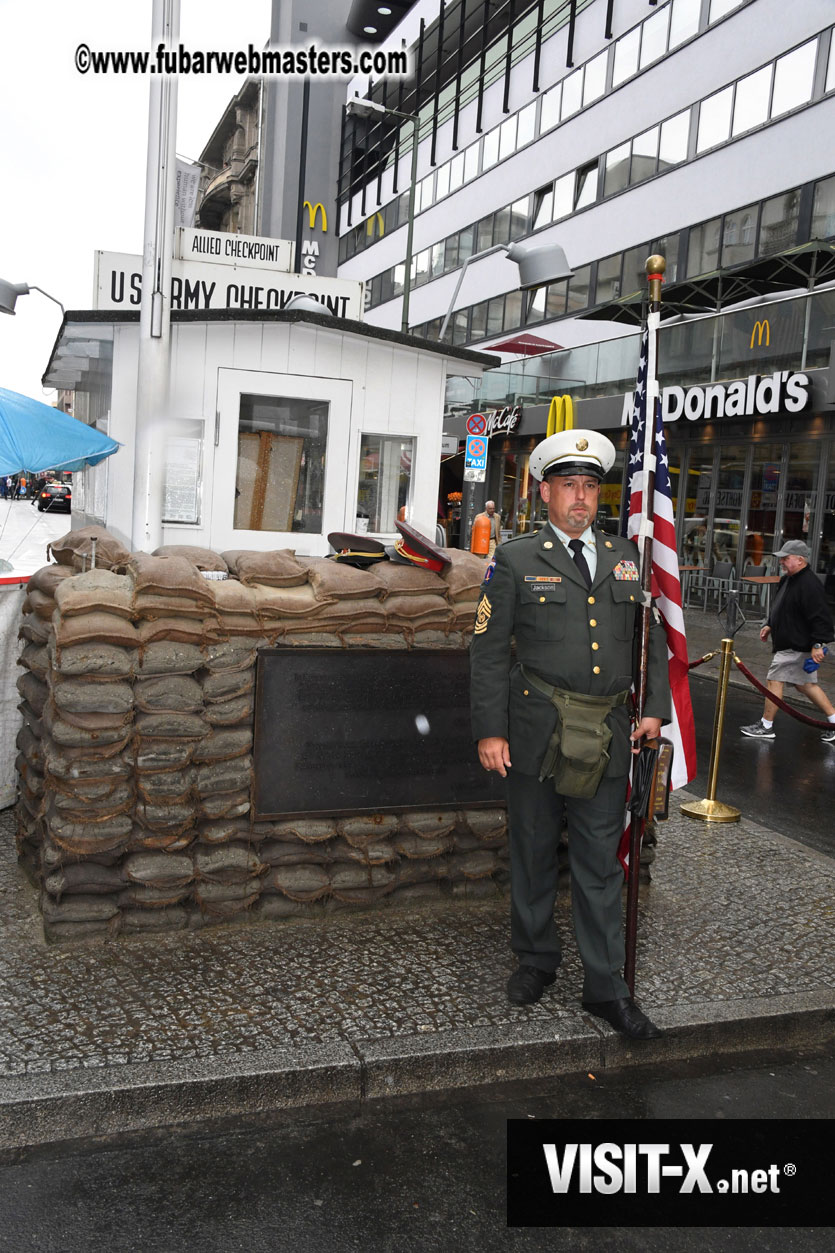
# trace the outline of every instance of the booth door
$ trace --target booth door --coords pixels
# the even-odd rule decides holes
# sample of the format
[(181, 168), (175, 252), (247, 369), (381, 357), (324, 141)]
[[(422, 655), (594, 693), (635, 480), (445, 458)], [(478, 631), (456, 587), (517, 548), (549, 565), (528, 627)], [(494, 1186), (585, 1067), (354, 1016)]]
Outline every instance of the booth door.
[(328, 550), (327, 533), (344, 528), (352, 389), (350, 381), (222, 368), (219, 372), (211, 534), (212, 547), (218, 551), (233, 548), (272, 549), (293, 548), (305, 554), (324, 555)]

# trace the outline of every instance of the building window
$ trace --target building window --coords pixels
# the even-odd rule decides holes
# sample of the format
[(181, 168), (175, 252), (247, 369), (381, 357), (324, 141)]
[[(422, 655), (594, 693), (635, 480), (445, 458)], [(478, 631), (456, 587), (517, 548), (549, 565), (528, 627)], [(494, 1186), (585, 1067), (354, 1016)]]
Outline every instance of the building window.
[(583, 68), (581, 67), (563, 81), (562, 103), (561, 116), (563, 120), (571, 116), (579, 110), (582, 104), (582, 94)]
[(242, 394), (240, 400), (238, 447), (234, 525), (235, 530), (312, 533), (321, 532), (329, 405), (327, 401)]
[(655, 126), (634, 139), (632, 143), (632, 158), (630, 170), (630, 183), (636, 183), (652, 176), (656, 173), (659, 141), (659, 127)]
[(604, 175), (604, 195), (609, 196), (624, 189), (628, 185), (629, 179), (630, 149), (630, 143), (627, 142), (606, 153)]
[(499, 135), (498, 128), (495, 128), (483, 136), (482, 165), (482, 170), (485, 171), (490, 168), (497, 162), (499, 154)]
[(700, 153), (723, 142), (728, 139), (730, 131), (731, 112), (733, 97), (733, 86), (720, 90), (700, 103), (698, 132), (696, 150)]
[(831, 177), (818, 183), (815, 188), (812, 215), (812, 221), (811, 238), (822, 239), (835, 235), (835, 177)]
[(478, 174), (479, 154), (480, 143), (476, 142), (468, 147), (464, 153), (464, 181), (468, 182), (475, 178)]
[(641, 69), (662, 57), (666, 50), (669, 15), (669, 6), (665, 6), (654, 15), (643, 22), (640, 57), (640, 65)]
[(583, 95), (583, 106), (588, 105), (603, 96), (605, 91), (606, 73), (608, 58), (608, 49), (588, 62), (585, 68), (585, 75)]
[(690, 119), (690, 110), (688, 109), (662, 123), (660, 130), (659, 159), (659, 172), (686, 160), (688, 146)]
[(543, 95), (541, 108), (540, 129), (541, 134), (558, 124), (560, 117), (560, 112), (562, 85), (559, 83)]
[(767, 66), (737, 82), (734, 109), (732, 134), (735, 136), (766, 122), (768, 118), (772, 73), (772, 65)]
[(502, 160), (513, 154), (516, 148), (516, 138), (517, 120), (516, 115), (512, 115), (502, 123), (499, 129), (499, 159)]
[(516, 140), (517, 149), (523, 147), (534, 139), (535, 135), (536, 109), (536, 102), (534, 101), (519, 112)]
[(690, 228), (687, 268), (687, 277), (692, 277), (710, 272), (718, 268), (719, 262), (721, 219), (717, 218)]
[(396, 528), (395, 524), (400, 510), (408, 506), (414, 453), (414, 439), (385, 435), (362, 434), (356, 511), (357, 529), (380, 533), (394, 533)]
[(568, 283), (568, 295), (566, 311), (570, 314), (588, 307), (589, 294), (590, 266), (583, 266), (575, 270)]
[(671, 12), (669, 42), (669, 49), (672, 50), (685, 41), (698, 33), (701, 4), (701, 0), (673, 0), (671, 7)]
[(772, 103), (772, 117), (776, 117), (807, 102), (811, 97), (818, 40), (814, 39), (792, 52), (778, 59), (775, 65), (773, 98)]
[(576, 170), (576, 186), (574, 202), (574, 210), (580, 209), (595, 202), (597, 198), (598, 174), (598, 161), (596, 160)]
[(827, 73), (825, 85), (825, 93), (835, 89), (835, 38), (831, 37)]
[(742, 0), (710, 0), (710, 5), (708, 21), (711, 25), (739, 6)]
[(640, 27), (636, 27), (616, 42), (615, 48), (613, 78), (613, 88), (634, 75), (637, 71), (640, 40)]
[(726, 267), (750, 260), (755, 256), (755, 244), (757, 212), (758, 206), (752, 205), (725, 215), (724, 221), (721, 265)]
[(771, 198), (763, 202), (760, 228), (759, 255), (769, 255), (793, 247), (797, 240), (799, 221), (800, 189), (795, 189)]
[(598, 264), (597, 280), (595, 300), (597, 304), (618, 299), (621, 294), (621, 276), (622, 254), (618, 253), (614, 256), (603, 259)]
[(555, 221), (570, 214), (574, 207), (575, 175), (573, 172), (563, 176), (554, 182), (553, 220)]

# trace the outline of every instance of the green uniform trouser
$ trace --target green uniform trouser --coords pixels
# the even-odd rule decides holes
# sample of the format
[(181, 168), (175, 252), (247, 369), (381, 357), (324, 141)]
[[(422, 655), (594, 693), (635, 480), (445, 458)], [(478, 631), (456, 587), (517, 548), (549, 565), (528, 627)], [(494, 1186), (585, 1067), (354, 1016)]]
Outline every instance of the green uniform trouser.
[(621, 973), (625, 958), (622, 917), (623, 872), (616, 855), (623, 827), (627, 778), (604, 778), (594, 799), (576, 799), (557, 795), (551, 779), (540, 782), (536, 776), (517, 773), (510, 769), (507, 780), (511, 870), (511, 946), (519, 961), (552, 972), (558, 965), (562, 954), (554, 918), (557, 883), (557, 850), (564, 812), (567, 817), (573, 923), (575, 935), (585, 973), (582, 1000), (596, 1002), (612, 1000), (630, 995)]

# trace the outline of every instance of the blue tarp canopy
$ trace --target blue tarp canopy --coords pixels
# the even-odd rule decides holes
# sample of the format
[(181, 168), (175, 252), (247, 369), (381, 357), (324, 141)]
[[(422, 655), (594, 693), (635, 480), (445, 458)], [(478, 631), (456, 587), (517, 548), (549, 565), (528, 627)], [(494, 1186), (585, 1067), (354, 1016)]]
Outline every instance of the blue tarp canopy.
[(94, 465), (118, 450), (120, 445), (109, 437), (67, 414), (42, 402), (0, 387), (0, 475), (14, 474), (22, 471), (35, 472), (50, 470), (78, 471), (89, 465)]

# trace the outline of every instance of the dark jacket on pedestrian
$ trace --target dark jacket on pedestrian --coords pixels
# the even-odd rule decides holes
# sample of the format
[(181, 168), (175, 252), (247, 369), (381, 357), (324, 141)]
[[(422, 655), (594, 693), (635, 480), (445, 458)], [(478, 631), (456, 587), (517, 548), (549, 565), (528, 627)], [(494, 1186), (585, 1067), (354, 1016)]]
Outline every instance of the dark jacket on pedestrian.
[(790, 650), (809, 653), (814, 643), (827, 643), (835, 637), (835, 627), (822, 584), (809, 565), (794, 574), (786, 575), (781, 579), (767, 622), (770, 627), (773, 651)]

